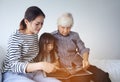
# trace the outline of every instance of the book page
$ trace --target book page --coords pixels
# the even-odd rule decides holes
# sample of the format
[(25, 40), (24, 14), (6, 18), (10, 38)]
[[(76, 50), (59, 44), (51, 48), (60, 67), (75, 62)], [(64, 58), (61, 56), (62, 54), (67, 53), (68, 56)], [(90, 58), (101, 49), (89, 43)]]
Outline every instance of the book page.
[(58, 79), (68, 79), (75, 76), (81, 76), (92, 75), (92, 73), (86, 70), (86, 71), (81, 68), (72, 69), (64, 68), (60, 68), (60, 69), (53, 73), (46, 73), (46, 76), (49, 77), (54, 77)]

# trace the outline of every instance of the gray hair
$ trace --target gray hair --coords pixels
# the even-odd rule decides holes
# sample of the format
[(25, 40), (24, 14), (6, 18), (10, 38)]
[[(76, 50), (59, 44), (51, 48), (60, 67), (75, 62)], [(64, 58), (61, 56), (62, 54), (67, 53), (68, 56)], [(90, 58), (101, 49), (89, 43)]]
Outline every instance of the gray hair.
[(65, 13), (63, 14), (58, 18), (57, 23), (58, 26), (68, 27), (72, 27), (73, 23), (73, 17), (71, 13)]

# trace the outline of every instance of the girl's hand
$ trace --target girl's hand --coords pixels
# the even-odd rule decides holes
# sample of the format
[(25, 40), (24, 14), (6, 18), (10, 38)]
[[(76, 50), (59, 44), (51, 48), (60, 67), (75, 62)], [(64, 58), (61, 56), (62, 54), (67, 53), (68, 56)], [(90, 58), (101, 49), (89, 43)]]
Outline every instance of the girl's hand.
[(60, 65), (59, 61), (56, 60), (54, 63), (51, 63), (58, 67), (60, 67)]

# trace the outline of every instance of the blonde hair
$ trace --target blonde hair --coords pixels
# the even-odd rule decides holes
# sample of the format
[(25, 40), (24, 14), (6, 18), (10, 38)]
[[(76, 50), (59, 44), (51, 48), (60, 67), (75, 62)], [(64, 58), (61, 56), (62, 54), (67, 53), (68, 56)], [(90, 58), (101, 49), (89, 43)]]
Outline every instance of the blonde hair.
[(68, 27), (72, 27), (73, 23), (73, 17), (71, 13), (65, 13), (63, 14), (58, 18), (57, 23), (58, 26)]

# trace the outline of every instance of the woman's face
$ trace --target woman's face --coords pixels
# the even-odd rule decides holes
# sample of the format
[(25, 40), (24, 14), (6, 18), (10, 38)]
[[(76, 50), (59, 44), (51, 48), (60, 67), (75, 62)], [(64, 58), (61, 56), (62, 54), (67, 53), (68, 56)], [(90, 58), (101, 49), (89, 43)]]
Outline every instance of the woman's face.
[(44, 21), (44, 17), (43, 16), (39, 16), (37, 17), (32, 21), (30, 21), (30, 22), (26, 20), (25, 22), (27, 26), (26, 33), (29, 34), (38, 34), (43, 25)]
[(54, 44), (53, 43), (49, 43), (48, 45), (47, 43), (47, 50), (49, 53), (52, 49), (53, 51)]
[(68, 27), (58, 26), (58, 29), (61, 35), (66, 36), (70, 33), (71, 27)]

